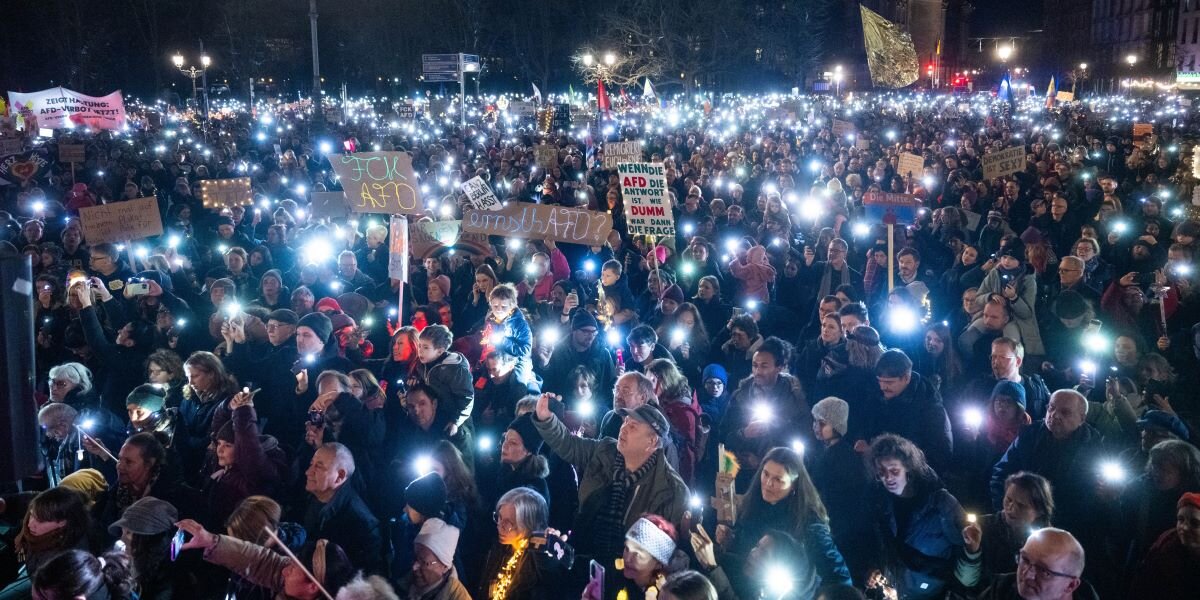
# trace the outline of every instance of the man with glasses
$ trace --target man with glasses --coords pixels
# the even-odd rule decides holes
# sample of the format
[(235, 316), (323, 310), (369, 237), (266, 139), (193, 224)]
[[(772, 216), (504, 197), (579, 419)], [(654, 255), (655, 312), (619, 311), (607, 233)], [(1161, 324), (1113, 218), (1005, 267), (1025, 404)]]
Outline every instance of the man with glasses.
[(90, 247), (89, 271), (97, 276), (109, 291), (116, 296), (121, 295), (128, 279), (135, 274), (121, 263), (120, 254), (113, 244), (103, 243)]
[(840, 238), (835, 238), (829, 242), (826, 249), (827, 261), (816, 261), (816, 250), (810, 245), (805, 245), (803, 262), (800, 266), (800, 274), (805, 285), (815, 289), (815, 298), (821, 298), (833, 294), (839, 286), (849, 284), (862, 293), (862, 275), (850, 267), (847, 261), (848, 245), (846, 241)]
[(578, 366), (584, 366), (596, 375), (595, 389), (598, 396), (597, 401), (606, 403), (612, 398), (611, 393), (616, 380), (614, 361), (607, 348), (601, 344), (599, 326), (596, 318), (586, 311), (578, 310), (572, 318), (570, 335), (555, 346), (544, 373), (544, 390), (569, 397), (573, 386), (570, 375)]
[(1091, 585), (1081, 578), (1085, 565), (1085, 553), (1083, 547), (1069, 532), (1054, 528), (1044, 528), (1033, 533), (1016, 556), (1017, 569), (1015, 573), (999, 575), (993, 584), (979, 596), (980, 600), (1046, 600), (1097, 599), (1098, 595)]
[(1064, 256), (1060, 261), (1058, 267), (1058, 281), (1049, 281), (1044, 285), (1040, 285), (1039, 305), (1048, 306), (1061, 292), (1069, 290), (1077, 292), (1081, 296), (1095, 309), (1100, 306), (1100, 294), (1087, 282), (1085, 260), (1077, 256)]
[(295, 338), (299, 317), (290, 309), (278, 309), (269, 314), (266, 321), (267, 344), (246, 337), (244, 319), (231, 319), (223, 330), (228, 352), (224, 361), (227, 368), (240, 382), (252, 382), (263, 390), (256, 405), (263, 433), (281, 439), (294, 439), (303, 432), (303, 425), (308, 405), (283, 401), (294, 394), (295, 378), (291, 370), (300, 356)]

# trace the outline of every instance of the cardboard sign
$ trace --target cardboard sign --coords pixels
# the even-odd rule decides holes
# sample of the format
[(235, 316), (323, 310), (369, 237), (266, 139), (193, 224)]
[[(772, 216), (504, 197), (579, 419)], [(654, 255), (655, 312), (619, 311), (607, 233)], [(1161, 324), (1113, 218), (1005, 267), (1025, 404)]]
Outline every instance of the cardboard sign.
[(242, 178), (209, 180), (201, 180), (201, 197), (205, 208), (216, 210), (225, 207), (230, 207), (249, 204), (253, 201), (253, 197), (251, 185), (251, 178), (247, 177)]
[(85, 146), (82, 144), (61, 144), (58, 146), (59, 156), (59, 162), (64, 163), (81, 163), (85, 162)]
[(918, 155), (906, 152), (899, 154), (898, 171), (899, 175), (904, 176), (911, 175), (918, 178), (923, 175), (924, 163), (924, 158)]
[(388, 273), (389, 277), (404, 282), (408, 282), (409, 260), (408, 221), (406, 217), (399, 215), (392, 215), (390, 219)]
[(467, 210), (462, 223), (463, 230), (467, 232), (526, 239), (549, 239), (561, 242), (591, 245), (603, 244), (612, 228), (612, 217), (606, 213), (575, 208), (518, 202), (511, 202), (499, 211)]
[(0, 158), (22, 152), (23, 148), (23, 140), (19, 138), (0, 138)]
[(327, 123), (335, 124), (343, 121), (344, 116), (342, 110), (337, 108), (329, 108), (325, 110), (325, 118)]
[(397, 118), (401, 120), (411, 120), (415, 119), (416, 111), (414, 104), (411, 102), (402, 102), (396, 108)]
[(88, 244), (110, 243), (139, 240), (144, 238), (163, 235), (163, 228), (159, 211), (158, 201), (154, 196), (89, 207), (80, 208), (80, 219), (85, 238)]
[(981, 160), (985, 182), (998, 177), (1001, 177), (1025, 170), (1026, 166), (1026, 155), (1024, 146), (1017, 146), (984, 155)]
[(410, 222), (409, 231), (410, 252), (412, 256), (421, 259), (434, 255), (440, 250), (453, 247), (471, 251), (477, 254), (489, 255), (492, 253), (487, 235), (478, 233), (464, 233), (461, 220), (453, 221), (428, 221)]
[(500, 201), (485, 181), (481, 177), (477, 176), (462, 183), (460, 187), (467, 200), (473, 208), (481, 210), (495, 211), (500, 209), (501, 205)]
[(855, 133), (855, 128), (853, 123), (837, 119), (833, 119), (832, 126), (832, 132), (835, 137), (841, 138), (847, 135)]
[(48, 156), (48, 151), (44, 149), (37, 149), (11, 155), (0, 159), (0, 185), (16, 184), (21, 185), (29, 181), (42, 179), (47, 175), (51, 161)]
[(558, 151), (557, 147), (547, 144), (539, 144), (535, 149), (536, 163), (539, 169), (546, 171), (550, 170), (554, 167), (558, 166)]
[(347, 203), (351, 211), (357, 213), (400, 214), (420, 214), (425, 210), (420, 200), (418, 181), (412, 167), (412, 157), (409, 153), (392, 151), (329, 155), (329, 160), (344, 190)]
[(664, 166), (660, 163), (622, 163), (617, 166), (624, 204), (627, 227), (629, 235), (675, 236), (674, 217), (666, 179)]
[(1056, 95), (1056, 100), (1059, 102), (1070, 102), (1074, 101), (1074, 93), (1066, 91), (1059, 91)]
[(509, 105), (507, 111), (514, 116), (518, 118), (531, 118), (536, 116), (537, 112), (537, 107), (535, 103), (528, 101), (512, 101)]
[(642, 159), (642, 145), (640, 141), (628, 141), (624, 142), (608, 142), (603, 146), (604, 156), (603, 168), (609, 170), (615, 169), (619, 163), (626, 162), (640, 162)]
[(335, 219), (343, 219), (349, 217), (349, 208), (346, 202), (344, 192), (312, 192), (310, 196), (311, 203), (310, 207), (312, 219), (318, 219), (327, 218), (332, 220)]
[(870, 150), (870, 140), (862, 137), (858, 137), (855, 142), (855, 148), (859, 150)]
[(919, 210), (922, 206), (921, 202), (914, 196), (910, 194), (902, 194), (875, 192), (868, 192), (863, 199), (864, 215), (867, 223), (896, 224), (906, 224), (915, 222)]
[(1135, 123), (1133, 126), (1133, 131), (1132, 135), (1136, 139), (1151, 135), (1154, 133), (1154, 125), (1149, 123)]

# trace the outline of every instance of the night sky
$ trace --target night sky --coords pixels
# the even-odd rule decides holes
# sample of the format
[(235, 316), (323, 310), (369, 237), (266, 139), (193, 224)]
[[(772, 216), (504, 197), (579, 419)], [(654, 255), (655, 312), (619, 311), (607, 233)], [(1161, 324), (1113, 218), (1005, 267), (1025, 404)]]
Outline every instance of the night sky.
[(986, 37), (993, 34), (1014, 34), (1018, 32), (1042, 29), (1044, 0), (974, 0), (975, 9), (972, 15), (971, 31), (969, 35), (973, 37)]

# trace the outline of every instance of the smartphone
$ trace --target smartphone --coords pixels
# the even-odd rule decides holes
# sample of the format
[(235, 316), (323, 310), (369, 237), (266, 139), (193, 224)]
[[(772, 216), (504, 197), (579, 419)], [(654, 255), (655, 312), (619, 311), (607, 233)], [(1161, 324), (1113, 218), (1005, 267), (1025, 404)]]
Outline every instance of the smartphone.
[(605, 599), (604, 590), (605, 568), (594, 559), (589, 562), (589, 586), (592, 586), (596, 593), (598, 598)]
[(1134, 282), (1139, 285), (1153, 285), (1156, 281), (1156, 272), (1139, 272), (1135, 277)]
[(131, 296), (137, 296), (148, 295), (150, 292), (150, 288), (149, 283), (132, 283), (128, 284), (129, 294)]
[(176, 561), (180, 553), (185, 542), (185, 533), (182, 529), (178, 529), (171, 541), (170, 546), (170, 557), (171, 561)]
[(325, 425), (325, 415), (322, 411), (310, 410), (307, 415), (307, 422), (315, 427), (321, 427)]

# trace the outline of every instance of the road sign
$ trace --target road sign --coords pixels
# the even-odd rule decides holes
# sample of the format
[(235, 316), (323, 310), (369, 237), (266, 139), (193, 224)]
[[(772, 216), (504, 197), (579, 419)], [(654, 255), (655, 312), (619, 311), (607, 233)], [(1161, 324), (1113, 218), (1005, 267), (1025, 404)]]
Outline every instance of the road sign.
[(463, 70), (466, 72), (479, 72), (481, 63), (479, 55), (467, 54), (463, 54), (462, 57)]
[(458, 73), (426, 73), (424, 76), (424, 81), (428, 83), (447, 82), (458, 82)]
[(450, 73), (457, 74), (459, 66), (459, 54), (427, 54), (422, 56), (422, 66), (423, 72), (427, 74), (434, 73)]

